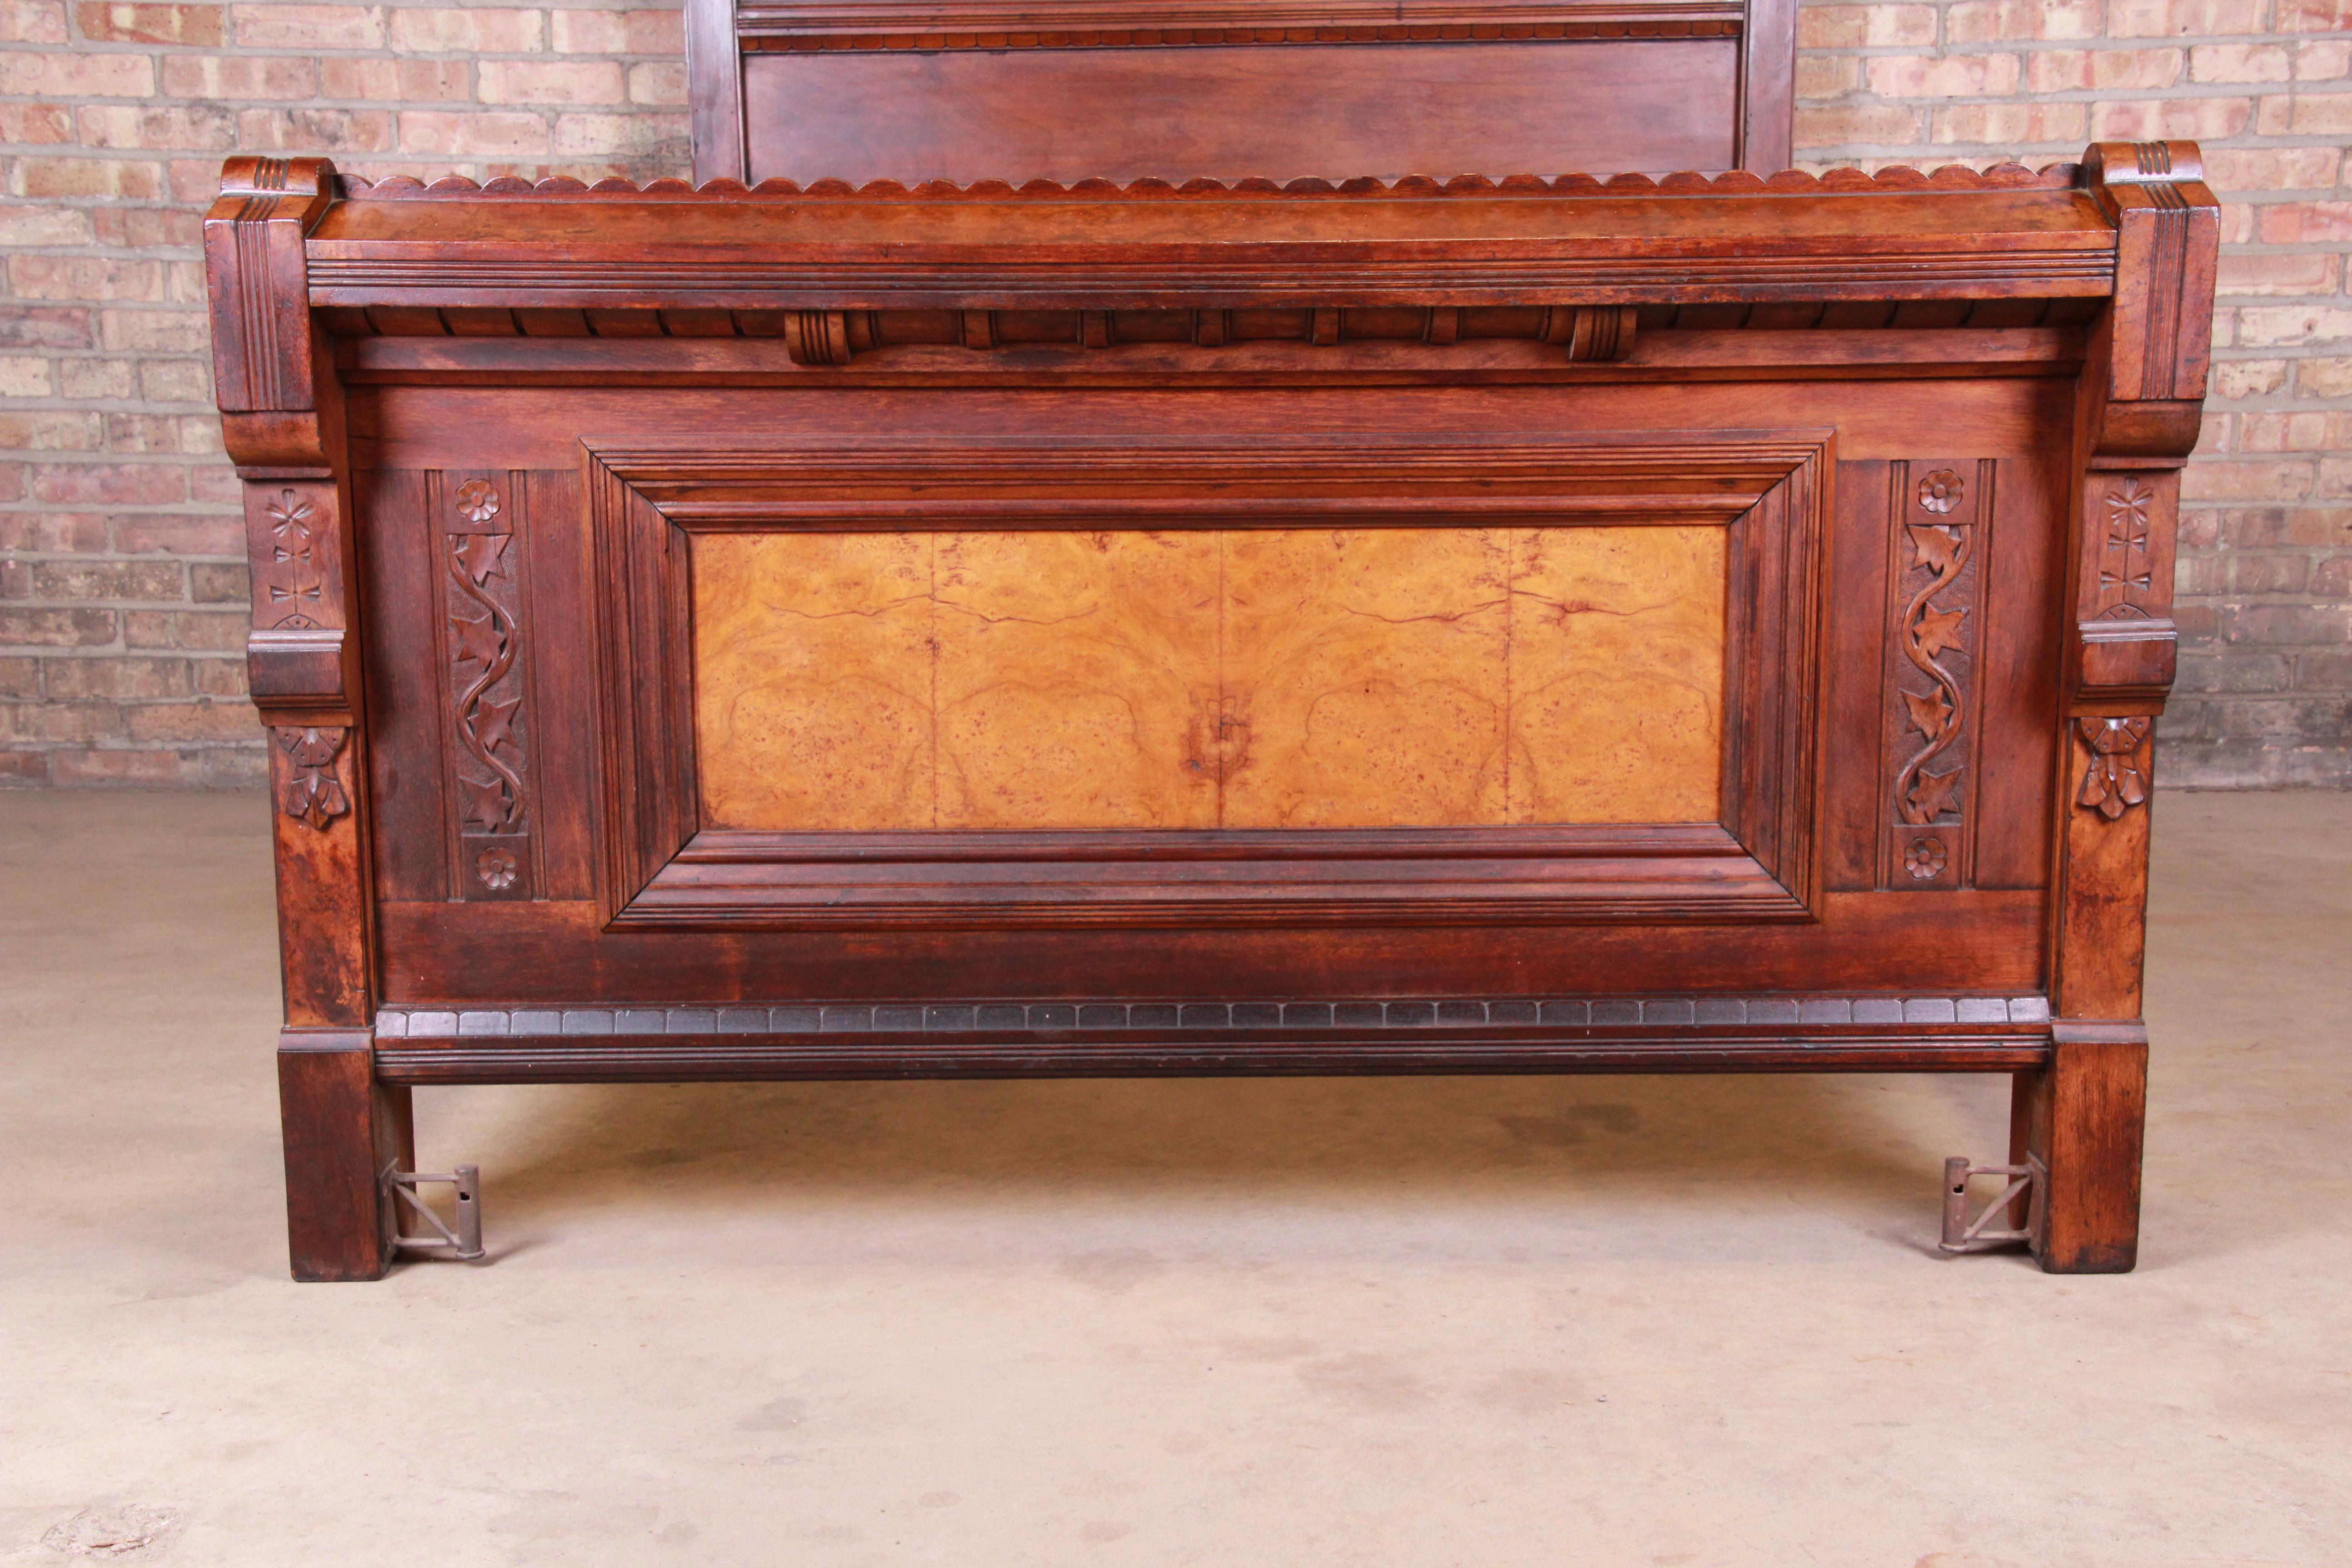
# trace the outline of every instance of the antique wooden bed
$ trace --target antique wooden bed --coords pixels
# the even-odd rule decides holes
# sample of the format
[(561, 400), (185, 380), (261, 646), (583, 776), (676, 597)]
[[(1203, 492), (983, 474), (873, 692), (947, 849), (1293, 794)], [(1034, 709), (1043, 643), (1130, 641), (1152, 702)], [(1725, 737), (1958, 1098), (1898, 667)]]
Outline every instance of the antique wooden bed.
[(2205, 383), (2217, 215), (2191, 143), (2095, 145), (2078, 166), (1858, 174), (895, 185), (357, 181), (316, 160), (232, 159), (205, 228), (219, 398), (250, 521), (253, 693), (271, 738), (287, 1016), (279, 1045), (293, 1272), (304, 1279), (373, 1279), (394, 1257), (412, 1084), (1080, 1074), (1916, 1070), (2014, 1074), (2015, 1227), (2051, 1270), (2121, 1271), (2134, 1262), (2146, 1046), (2139, 996), (2152, 725), (2171, 679), (2174, 506)]

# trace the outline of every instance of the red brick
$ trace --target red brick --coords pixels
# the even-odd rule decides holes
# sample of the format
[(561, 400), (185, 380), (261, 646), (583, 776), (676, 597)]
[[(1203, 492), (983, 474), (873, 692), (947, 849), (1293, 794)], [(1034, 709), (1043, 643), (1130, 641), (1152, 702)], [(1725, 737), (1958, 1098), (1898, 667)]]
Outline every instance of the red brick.
[(2265, 134), (2317, 135), (2352, 135), (2352, 93), (2332, 93), (2264, 99), (2261, 132)]
[(478, 95), (485, 103), (557, 105), (601, 105), (621, 102), (626, 97), (622, 69), (616, 63), (599, 61), (516, 61), (483, 60), (476, 67)]
[(103, 447), (106, 451), (129, 455), (163, 454), (187, 456), (212, 455), (217, 448), (216, 427), (208, 416), (160, 414), (110, 413), (104, 416)]
[(384, 45), (384, 31), (380, 12), (371, 7), (270, 4), (232, 5), (231, 19), (236, 43), (247, 47), (329, 48), (378, 48)]
[(1855, 57), (1805, 53), (1797, 58), (1794, 91), (1798, 102), (1811, 102), (1835, 98), (1858, 89), (1861, 78), (1861, 61)]
[(394, 143), (393, 116), (384, 110), (300, 107), (292, 109), (247, 110), (237, 117), (243, 147), (317, 153), (385, 151)]
[(2276, 554), (2236, 552), (2225, 558), (2231, 563), (2231, 590), (2245, 595), (2299, 595), (2305, 593), (2310, 574), (2310, 556), (2301, 553)]
[(634, 52), (628, 44), (628, 13), (604, 10), (561, 8), (549, 12), (550, 39), (552, 48), (561, 53), (617, 55)]
[(133, 601), (142, 603), (180, 603), (187, 599), (185, 570), (178, 561), (163, 560), (114, 561), (69, 559), (32, 563), (30, 597), (45, 601)]
[(303, 57), (165, 56), (162, 63), (162, 85), (164, 95), (177, 99), (299, 100), (310, 98), (318, 90), (320, 64)]
[(121, 710), (111, 703), (86, 703), (68, 704), (52, 701), (37, 704), (0, 705), (0, 742), (86, 742), (113, 738), (121, 732)]
[(54, 504), (100, 503), (170, 505), (184, 501), (187, 490), (185, 468), (172, 464), (42, 464), (34, 468), (32, 489), (37, 500)]
[(81, 107), (77, 118), (83, 144), (92, 148), (123, 150), (189, 150), (225, 151), (236, 146), (236, 123), (229, 110), (216, 105), (158, 108), (101, 105)]
[(392, 12), (392, 47), (403, 53), (505, 54), (538, 51), (543, 47), (544, 19), (538, 10), (478, 8), (446, 9), (400, 7)]
[(161, 172), (152, 161), (62, 157), (31, 157), (16, 160), (16, 185), (20, 194), (34, 197), (88, 197), (152, 201), (163, 195)]
[(2314, 357), (2295, 362), (2295, 388), (2299, 395), (2315, 397), (2352, 397), (2352, 357)]
[(103, 431), (100, 416), (89, 411), (57, 409), (0, 410), (0, 448), (26, 451), (96, 451), (103, 447)]
[(410, 153), (496, 157), (503, 156), (525, 157), (546, 154), (550, 145), (547, 123), (540, 115), (523, 112), (480, 112), (412, 110), (400, 114), (398, 130), (401, 150)]
[(194, 695), (194, 682), (189, 661), (184, 658), (152, 658), (117, 657), (43, 659), (47, 694), (53, 700), (155, 700)]
[(249, 698), (247, 666), (243, 658), (194, 658), (191, 662), (196, 691), (203, 695), (245, 700)]
[[(678, 7), (632, 10), (624, 14), (626, 21), (625, 51), (630, 55), (683, 57), (685, 49), (683, 31), (683, 11)], [(1881, 5), (1873, 8), (1877, 12), (1892, 14), (1927, 10), (1925, 6)]]
[(2195, 98), (2104, 102), (2094, 105), (2090, 133), (2096, 140), (2146, 140), (2167, 139), (2214, 140), (2243, 134), (2253, 115), (2252, 100), (2241, 98)]
[(153, 742), (224, 741), (251, 738), (258, 730), (258, 719), (250, 703), (202, 701), (135, 706), (126, 710), (128, 737), (133, 741)]
[(2008, 54), (1871, 57), (1864, 71), (1870, 90), (1881, 98), (1908, 100), (1923, 98), (1998, 96), (2016, 91), (2021, 74), (2018, 57)]
[(2328, 32), (2352, 30), (2352, 0), (2278, 0), (2273, 26), (2279, 32)]
[(67, 105), (49, 103), (0, 103), (0, 142), (19, 144), (53, 144), (69, 142), (73, 135), (70, 112)]
[(2078, 148), (2084, 139), (2087, 105), (2077, 102), (2021, 102), (1953, 105), (1937, 108), (1934, 112), (1933, 140), (1939, 144), (1971, 143), (1997, 147), (2006, 152), (2035, 144)]
[(110, 518), (114, 549), (127, 554), (159, 552), (181, 555), (216, 556), (242, 556), (246, 547), (243, 518), (231, 514), (127, 513)]
[(218, 5), (120, 4), (99, 0), (82, 0), (75, 11), (82, 36), (95, 41), (207, 47), (220, 46), (224, 40), (224, 7)]
[(2293, 306), (2246, 307), (2236, 311), (2238, 342), (2249, 345), (2352, 341), (2352, 308), (2308, 304)]
[(2209, 459), (2195, 463), (2183, 472), (2182, 493), (2184, 500), (2283, 500), (2300, 499), (2309, 494), (2315, 478), (2315, 466), (2307, 460), (2246, 461), (2237, 462)]
[(2045, 50), (2026, 55), (2026, 89), (2033, 94), (2086, 89), (2090, 83), (2090, 54), (2082, 50)]
[(2186, 57), (2180, 49), (2161, 48), (2138, 50), (2104, 49), (2090, 52), (2092, 87), (2101, 90), (2159, 89), (2174, 85), (2179, 79)]
[(95, 257), (53, 257), (19, 255), (9, 258), (8, 270), (13, 290), (22, 298), (82, 300), (98, 299), (153, 300), (161, 298), (164, 285), (164, 273), (157, 262)]
[(188, 567), (189, 598), (196, 604), (248, 604), (252, 594), (247, 567), (243, 563), (195, 563)]
[(193, 249), (201, 244), (202, 213), (193, 210), (133, 207), (102, 207), (90, 212), (95, 244), (119, 248), (147, 249), (172, 247)]
[(683, 62), (656, 61), (632, 65), (628, 71), (628, 100), (634, 103), (654, 106), (686, 106), (688, 101), (688, 92)]
[(113, 643), (116, 637), (116, 613), (110, 610), (80, 607), (58, 608), (0, 605), (0, 645), (51, 647), (101, 647)]
[(2263, 242), (2275, 244), (2299, 244), (2345, 241), (2352, 238), (2352, 201), (2327, 201), (2271, 204), (2261, 208), (2260, 233)]
[(2342, 155), (2336, 147), (2209, 148), (2203, 153), (2209, 182), (2223, 195), (2327, 188), (2335, 185)]
[(0, 698), (20, 700), (38, 698), (41, 693), (41, 661), (28, 657), (0, 658)]
[(567, 113), (558, 117), (553, 136), (554, 150), (561, 154), (625, 157), (651, 163), (682, 167), (688, 158), (688, 126), (684, 115)]
[(429, 102), (464, 100), (471, 95), (471, 86), (467, 62), (461, 59), (383, 58), (337, 57), (320, 61), (321, 93), (329, 99)]
[(2245, 255), (2224, 253), (2220, 259), (2219, 288), (2223, 296), (2277, 294), (2285, 296), (2336, 291), (2342, 258), (2332, 254)]
[(0, 346), (19, 347), (82, 348), (91, 345), (89, 311), (81, 309), (0, 305)]
[(52, 552), (99, 552), (108, 548), (104, 520), (97, 514), (25, 512), (0, 512), (0, 549)]
[(124, 353), (205, 353), (209, 348), (208, 324), (201, 312), (163, 310), (110, 310), (103, 312), (100, 324), (100, 342), (107, 350)]
[(2101, 6), (2097, 0), (1967, 0), (1946, 9), (1946, 41), (1965, 43), (2018, 39), (2069, 39), (2099, 37), (2101, 31)]
[(0, 42), (36, 43), (64, 43), (68, 41), (64, 7), (58, 0), (0, 0)]
[(2275, 43), (2200, 45), (2189, 51), (2190, 77), (2200, 83), (2272, 82), (2290, 80), (2294, 60), (2287, 48)]
[(38, 356), (0, 355), (0, 397), (46, 397), (54, 395), (56, 382), (49, 359)]
[(2221, 361), (2214, 363), (2211, 370), (2210, 398), (2215, 401), (2231, 401), (2266, 395), (2284, 390), (2288, 375), (2288, 362), (2282, 360), (2262, 360), (2254, 361)]
[(0, 55), (0, 93), (24, 97), (93, 98), (151, 97), (155, 87), (152, 58), (144, 54), (117, 53), (27, 52)]
[[(2106, 30), (2109, 37), (2210, 37), (2264, 33), (2269, 0), (2108, 0)], [(2282, 4), (2292, 5), (2295, 0), (2282, 0)]]
[(2321, 81), (2340, 80), (2352, 74), (2352, 40), (2328, 39), (2299, 44), (2295, 51), (2295, 79), (2299, 81)]
[(242, 506), (244, 487), (233, 469), (225, 463), (202, 465), (188, 471), (190, 500), (199, 504), (217, 503), (228, 506)]
[(230, 651), (243, 648), (249, 621), (245, 613), (191, 611), (130, 611), (124, 615), (124, 640), (128, 646), (140, 648)]

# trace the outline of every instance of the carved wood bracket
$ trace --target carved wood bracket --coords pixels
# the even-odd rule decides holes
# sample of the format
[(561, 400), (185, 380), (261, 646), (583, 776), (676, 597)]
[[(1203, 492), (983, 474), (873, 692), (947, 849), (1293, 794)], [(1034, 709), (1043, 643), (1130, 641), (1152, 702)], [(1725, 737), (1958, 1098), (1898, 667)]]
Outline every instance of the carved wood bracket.
[(334, 818), (349, 814), (351, 803), (335, 771), (335, 760), (344, 744), (349, 731), (344, 728), (281, 726), (272, 730), (276, 742), (288, 759), (289, 768), (281, 792), (281, 807), (285, 815), (317, 831), (324, 831)]
[(2077, 721), (2078, 733), (2092, 755), (2076, 803), (2111, 821), (2146, 802), (2151, 786), (2152, 768), (2149, 742), (2154, 721), (2147, 718), (2085, 718)]

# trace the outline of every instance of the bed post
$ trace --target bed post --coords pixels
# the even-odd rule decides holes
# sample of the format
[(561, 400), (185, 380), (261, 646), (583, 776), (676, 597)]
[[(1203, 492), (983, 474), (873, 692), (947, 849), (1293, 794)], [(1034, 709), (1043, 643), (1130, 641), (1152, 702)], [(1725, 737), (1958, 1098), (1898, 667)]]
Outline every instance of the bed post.
[(309, 311), (304, 236), (334, 198), (334, 171), (327, 161), (237, 157), (225, 164), (220, 195), (204, 223), (215, 384), (226, 449), (242, 480), (252, 592), (248, 681), (268, 735), (285, 1009), (278, 1052), (292, 1271), (299, 1280), (372, 1279), (391, 1262), (392, 1212), (382, 1177), (389, 1167), (410, 1165), (407, 1089), (376, 1083), (373, 1063), (373, 952), (367, 829), (364, 715), (346, 563), (352, 560), (349, 484), (337, 384)]
[(2012, 1160), (2044, 1166), (2046, 1218), (2033, 1250), (2049, 1272), (2128, 1272), (2137, 1259), (2147, 1042), (2140, 1008), (2155, 730), (2176, 670), (2172, 599), (2179, 474), (2198, 437), (2210, 353), (2220, 213), (2194, 142), (2095, 143), (2083, 161), (2082, 182), (2117, 228), (2117, 274), (2113, 304), (2095, 331), (2083, 374), (2066, 604), (2070, 606), (2054, 825), (2051, 963), (2054, 1042), (2050, 1064), (2017, 1079)]

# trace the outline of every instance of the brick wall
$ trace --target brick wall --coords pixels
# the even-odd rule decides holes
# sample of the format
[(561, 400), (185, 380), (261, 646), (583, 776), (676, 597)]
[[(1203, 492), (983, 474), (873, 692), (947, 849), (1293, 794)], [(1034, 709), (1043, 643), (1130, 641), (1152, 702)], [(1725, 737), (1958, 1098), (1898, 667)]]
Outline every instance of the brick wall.
[(246, 584), (241, 525), (212, 406), (197, 227), (229, 152), (326, 153), (354, 173), (663, 176), (688, 169), (680, 23), (676, 8), (520, 8), (0, 0), (0, 240), (8, 266), (0, 307), (0, 783), (236, 784), (264, 775), (260, 731), (242, 691)]
[[(100, 0), (0, 0), (0, 237), (8, 267), (0, 309), (0, 782), (235, 784), (260, 773), (259, 733), (240, 693), (244, 584), (233, 496), (210, 407), (195, 225), (227, 152), (324, 153), (362, 173), (677, 175), (687, 169), (678, 18), (671, 8), (110, 4)], [(2345, 295), (2352, 223), (2343, 153), (2352, 129), (2352, 0), (1951, 0), (1939, 4), (1807, 5), (1801, 15), (1798, 145), (1808, 165), (2064, 158), (2094, 138), (2195, 137), (2228, 202), (2214, 397), (2200, 455), (2187, 474), (2181, 574), (2182, 683), (2165, 727), (2167, 780), (2213, 785), (2352, 783), (2352, 300)]]

